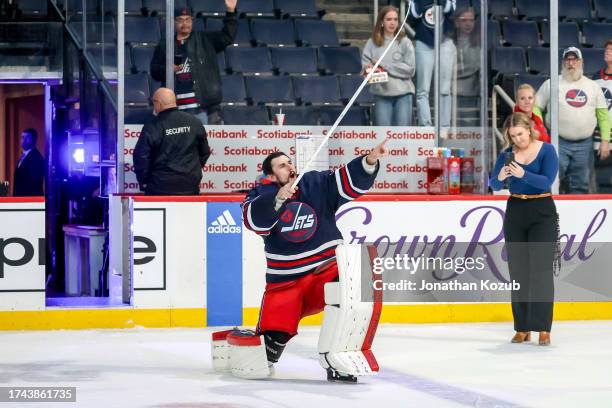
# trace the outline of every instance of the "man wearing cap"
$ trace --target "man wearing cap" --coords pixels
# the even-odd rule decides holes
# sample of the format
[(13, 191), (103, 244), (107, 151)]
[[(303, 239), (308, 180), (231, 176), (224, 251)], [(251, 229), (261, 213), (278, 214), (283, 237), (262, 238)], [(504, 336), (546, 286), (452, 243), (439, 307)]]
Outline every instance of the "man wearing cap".
[[(175, 8), (175, 21), (176, 41), (174, 47), (174, 62), (175, 84), (174, 90), (177, 96), (178, 109), (195, 115), (205, 124), (221, 124), (220, 107), (222, 96), (221, 79), (216, 54), (223, 51), (227, 46), (233, 44), (237, 28), (237, 17), (236, 8), (237, 0), (224, 0), (227, 10), (222, 30), (214, 32), (193, 32), (193, 18), (191, 9), (187, 6)], [(164, 40), (156, 47), (151, 64), (151, 76), (165, 87), (166, 51)]]
[[(592, 80), (583, 75), (583, 60), (581, 51), (575, 47), (568, 47), (563, 53), (562, 72), (559, 79), (559, 174), (561, 185), (561, 193), (580, 194), (588, 193), (590, 173), (592, 166), (593, 135), (595, 128), (599, 126), (601, 137), (601, 141), (598, 152), (600, 159), (606, 159), (610, 153), (610, 120), (606, 100), (600, 86)], [(546, 111), (546, 124), (550, 129), (550, 80), (546, 80), (536, 94), (536, 104), (541, 110)]]

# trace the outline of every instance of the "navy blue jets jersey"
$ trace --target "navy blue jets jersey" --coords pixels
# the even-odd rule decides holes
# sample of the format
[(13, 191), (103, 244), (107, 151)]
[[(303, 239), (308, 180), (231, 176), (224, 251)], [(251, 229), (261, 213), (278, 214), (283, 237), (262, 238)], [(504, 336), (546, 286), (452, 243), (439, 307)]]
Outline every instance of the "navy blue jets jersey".
[(266, 180), (249, 192), (242, 204), (243, 223), (245, 227), (262, 236), (264, 240), (267, 265), (266, 282), (271, 283), (293, 280), (312, 272), (320, 265), (335, 258), (335, 247), (342, 242), (342, 236), (336, 225), (335, 214), (340, 206), (366, 193), (372, 186), (379, 168), (378, 163), (373, 174), (369, 174), (364, 168), (364, 160), (363, 156), (353, 160), (346, 165), (334, 171), (312, 171), (305, 174), (298, 184), (298, 190), (294, 196), (284, 202), (277, 212), (275, 208), (275, 198), (280, 186)]

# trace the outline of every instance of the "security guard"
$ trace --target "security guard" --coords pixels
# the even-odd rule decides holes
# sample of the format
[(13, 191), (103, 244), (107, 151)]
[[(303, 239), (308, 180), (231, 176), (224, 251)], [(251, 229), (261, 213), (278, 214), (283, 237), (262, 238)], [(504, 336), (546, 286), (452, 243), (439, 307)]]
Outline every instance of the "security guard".
[(136, 175), (142, 191), (149, 195), (198, 195), (200, 190), (200, 183), (202, 176), (202, 169), (210, 155), (206, 132), (200, 120), (191, 114), (177, 110), (176, 97), (173, 91), (167, 88), (159, 88), (153, 96), (154, 112), (156, 117), (144, 126), (134, 151), (134, 166)]

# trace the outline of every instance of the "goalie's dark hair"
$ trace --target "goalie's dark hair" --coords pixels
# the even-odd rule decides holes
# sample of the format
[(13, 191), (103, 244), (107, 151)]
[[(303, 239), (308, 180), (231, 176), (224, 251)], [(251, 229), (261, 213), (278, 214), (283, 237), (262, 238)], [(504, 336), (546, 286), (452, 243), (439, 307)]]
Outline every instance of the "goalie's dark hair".
[(265, 158), (262, 164), (262, 169), (265, 175), (269, 175), (273, 174), (272, 165), (272, 160), (278, 157), (283, 156), (289, 157), (286, 153), (279, 151), (270, 154)]

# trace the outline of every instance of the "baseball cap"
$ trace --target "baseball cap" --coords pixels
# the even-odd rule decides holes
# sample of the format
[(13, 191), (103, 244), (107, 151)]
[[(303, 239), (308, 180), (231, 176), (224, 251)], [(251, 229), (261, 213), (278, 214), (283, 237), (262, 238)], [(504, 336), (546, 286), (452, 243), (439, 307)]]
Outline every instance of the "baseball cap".
[(175, 7), (174, 12), (174, 17), (187, 16), (193, 16), (193, 14), (191, 8), (185, 5), (180, 7)]
[(569, 54), (573, 54), (579, 59), (583, 59), (580, 49), (579, 49), (575, 47), (567, 47), (563, 52), (563, 58), (561, 59), (565, 59)]

